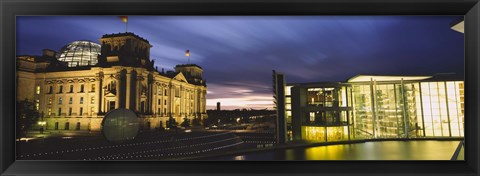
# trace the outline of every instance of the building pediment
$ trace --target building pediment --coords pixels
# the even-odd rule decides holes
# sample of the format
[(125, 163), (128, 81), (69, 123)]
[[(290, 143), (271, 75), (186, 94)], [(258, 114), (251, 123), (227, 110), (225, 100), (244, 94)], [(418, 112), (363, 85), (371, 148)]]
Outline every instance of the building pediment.
[(111, 92), (107, 92), (105, 95), (105, 97), (115, 97), (116, 95)]
[(188, 82), (186, 78), (183, 74), (184, 73), (179, 72), (174, 78), (173, 76), (173, 79), (179, 81), (184, 82)]

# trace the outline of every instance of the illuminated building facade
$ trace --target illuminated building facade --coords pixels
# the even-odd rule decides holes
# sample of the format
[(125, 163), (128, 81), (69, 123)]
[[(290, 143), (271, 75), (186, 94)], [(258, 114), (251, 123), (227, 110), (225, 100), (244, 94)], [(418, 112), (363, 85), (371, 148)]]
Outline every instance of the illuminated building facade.
[(456, 78), (456, 75), (448, 74), (440, 74), (433, 76), (377, 76), (361, 75), (354, 77), (343, 83), (319, 83), (287, 84), (285, 92), (285, 112), (289, 134), (293, 134), (290, 140), (301, 140), (315, 142), (322, 142), (343, 141), (359, 139), (390, 138), (452, 137), (464, 137), (464, 84), (463, 79)]
[(17, 101), (26, 100), (35, 102), (36, 108), (41, 115), (43, 128), (48, 131), (68, 132), (83, 131), (100, 131), (102, 119), (111, 109), (124, 108), (134, 110), (141, 120), (143, 130), (165, 127), (170, 117), (174, 118), (176, 122), (181, 123), (184, 118), (198, 118), (202, 119), (206, 117), (206, 84), (202, 77), (203, 70), (200, 66), (193, 64), (176, 65), (175, 71), (158, 71), (154, 66), (154, 60), (150, 60), (150, 45), (148, 41), (132, 33), (106, 34), (100, 40), (101, 45), (86, 41), (75, 41), (62, 48), (58, 53), (52, 50), (45, 49), (42, 56), (17, 56)]

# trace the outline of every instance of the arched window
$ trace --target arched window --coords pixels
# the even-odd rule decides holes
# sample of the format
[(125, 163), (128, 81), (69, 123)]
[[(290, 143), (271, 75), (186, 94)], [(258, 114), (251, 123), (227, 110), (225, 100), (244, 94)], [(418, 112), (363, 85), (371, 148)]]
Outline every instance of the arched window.
[(69, 130), (69, 122), (66, 122), (65, 124), (65, 128), (63, 129), (68, 130)]

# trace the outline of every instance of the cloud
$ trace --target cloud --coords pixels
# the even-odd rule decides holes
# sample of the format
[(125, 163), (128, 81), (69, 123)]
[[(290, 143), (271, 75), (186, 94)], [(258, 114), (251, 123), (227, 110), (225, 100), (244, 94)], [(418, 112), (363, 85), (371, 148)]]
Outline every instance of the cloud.
[[(462, 75), (464, 68), (464, 35), (449, 29), (448, 24), (461, 16), (130, 16), (128, 30), (148, 40), (152, 43), (151, 58), (155, 60), (156, 66), (170, 70), (176, 65), (188, 62), (184, 54), (187, 49), (191, 51), (191, 62), (200, 65), (204, 70), (203, 76), (207, 81), (208, 95), (208, 106), (215, 106), (217, 100), (227, 107), (272, 107), (271, 103), (272, 69), (285, 73), (287, 82), (304, 82), (343, 81), (356, 74), (416, 74), (427, 75), (442, 72), (456, 72)], [(117, 16), (46, 16), (30, 17), (22, 16), (17, 18), (17, 54), (41, 54), (41, 50), (45, 48), (57, 49), (74, 40), (86, 40), (97, 41), (104, 34), (125, 32), (125, 24), (120, 21)], [(55, 24), (54, 28), (46, 24)]]

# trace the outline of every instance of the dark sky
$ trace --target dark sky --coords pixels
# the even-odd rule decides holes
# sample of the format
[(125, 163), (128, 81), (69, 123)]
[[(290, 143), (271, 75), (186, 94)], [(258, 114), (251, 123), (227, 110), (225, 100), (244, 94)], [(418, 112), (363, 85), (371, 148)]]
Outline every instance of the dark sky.
[[(437, 73), (464, 73), (464, 35), (450, 29), (449, 23), (461, 17), (457, 16), (292, 16), (256, 16), (240, 17), (224, 16), (220, 17), (206, 16), (129, 16), (128, 30), (150, 41), (153, 46), (151, 50), (151, 57), (159, 68), (172, 69), (177, 64), (188, 63), (184, 53), (188, 48), (191, 53), (191, 62), (199, 65), (204, 68), (204, 76), (207, 80), (208, 90), (207, 101), (208, 109), (213, 108), (218, 101), (222, 103), (222, 109), (247, 108), (263, 108), (272, 106), (271, 73), (273, 69), (285, 73), (287, 82), (303, 82), (344, 81), (358, 74), (411, 75), (431, 75)], [(116, 16), (42, 16), (37, 17), (17, 17), (17, 55), (40, 55), (43, 48), (58, 50), (67, 43), (77, 40), (88, 40), (96, 42), (104, 34), (125, 32), (125, 24)]]

